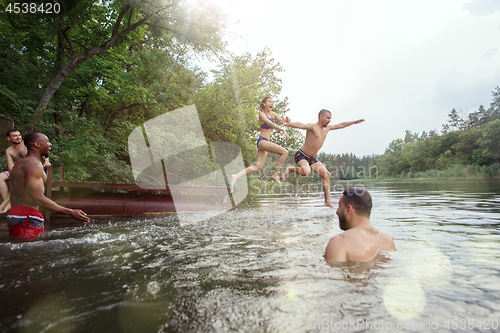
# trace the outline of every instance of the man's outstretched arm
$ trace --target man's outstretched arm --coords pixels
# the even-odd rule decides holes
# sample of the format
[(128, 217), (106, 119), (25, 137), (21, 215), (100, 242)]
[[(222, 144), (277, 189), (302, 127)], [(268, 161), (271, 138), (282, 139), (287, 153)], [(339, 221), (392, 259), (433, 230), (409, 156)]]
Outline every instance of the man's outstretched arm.
[(334, 125), (330, 125), (327, 127), (331, 130), (341, 129), (347, 127), (348, 127), (352, 125), (360, 123), (366, 121), (363, 119), (358, 119), (358, 120), (346, 122), (344, 122)]
[(313, 124), (305, 124), (298, 122), (290, 122), (289, 118), (287, 116), (286, 118), (282, 118), (283, 122), (281, 123), (285, 126), (295, 128), (297, 129), (308, 130), (312, 128)]

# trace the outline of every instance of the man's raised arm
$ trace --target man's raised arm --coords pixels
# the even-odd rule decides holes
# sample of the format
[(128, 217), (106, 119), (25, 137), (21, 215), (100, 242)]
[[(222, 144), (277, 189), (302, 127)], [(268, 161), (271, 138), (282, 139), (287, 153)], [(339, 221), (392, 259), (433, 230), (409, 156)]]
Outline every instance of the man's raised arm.
[(360, 123), (366, 121), (363, 119), (358, 119), (358, 120), (346, 122), (344, 122), (334, 125), (330, 125), (328, 126), (329, 130), (333, 130), (345, 128), (351, 126), (351, 125)]

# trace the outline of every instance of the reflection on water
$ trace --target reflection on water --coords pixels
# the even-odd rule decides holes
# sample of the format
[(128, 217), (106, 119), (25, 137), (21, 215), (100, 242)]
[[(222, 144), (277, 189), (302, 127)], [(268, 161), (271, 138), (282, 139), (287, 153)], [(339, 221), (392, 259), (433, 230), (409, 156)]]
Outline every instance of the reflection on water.
[[(334, 209), (322, 207), (323, 199), (321, 192), (255, 195), (255, 203), (201, 222), (181, 227), (175, 216), (149, 219), (101, 220), (85, 226), (64, 221), (50, 224), (40, 241), (27, 242), (10, 239), (4, 224), (0, 230), (0, 290), (2, 297), (0, 308), (0, 331), (39, 332), (229, 332), (321, 332), (325, 331), (370, 332), (403, 331), (410, 332), (471, 331), (498, 331), (500, 307), (500, 231), (500, 180), (382, 183), (366, 185), (373, 197), (372, 224), (393, 236), (398, 252), (386, 252), (370, 263), (349, 263), (328, 265), (323, 258), (324, 250), (329, 239), (340, 231)], [(332, 200), (337, 201), (341, 192), (334, 192)]]

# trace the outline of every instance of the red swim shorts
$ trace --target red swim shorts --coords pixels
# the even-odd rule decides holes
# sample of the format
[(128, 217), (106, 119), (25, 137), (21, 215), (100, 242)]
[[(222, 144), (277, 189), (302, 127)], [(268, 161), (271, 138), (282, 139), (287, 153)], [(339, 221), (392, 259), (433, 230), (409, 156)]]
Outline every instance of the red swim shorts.
[(44, 218), (42, 214), (36, 209), (31, 207), (23, 206), (13, 206), (10, 210), (7, 216), (7, 222), (9, 230), (10, 237), (35, 237), (44, 231)]

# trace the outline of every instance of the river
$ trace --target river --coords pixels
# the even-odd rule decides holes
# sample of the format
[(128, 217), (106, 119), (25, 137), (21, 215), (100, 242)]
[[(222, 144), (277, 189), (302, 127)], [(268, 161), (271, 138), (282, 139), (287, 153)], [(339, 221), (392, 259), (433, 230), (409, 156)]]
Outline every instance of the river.
[[(46, 232), (34, 242), (10, 239), (5, 224), (0, 229), (0, 332), (345, 332), (498, 332), (500, 323), (500, 180), (441, 181), (365, 183), (373, 198), (372, 224), (393, 236), (397, 251), (385, 253), (370, 263), (327, 264), (323, 257), (326, 244), (331, 237), (341, 232), (335, 210), (322, 206), (322, 194), (318, 191), (256, 194), (241, 207), (201, 222), (180, 225), (176, 216), (137, 218), (100, 219), (86, 225), (56, 218), (46, 226)], [(336, 204), (341, 192), (334, 190), (331, 201)]]

